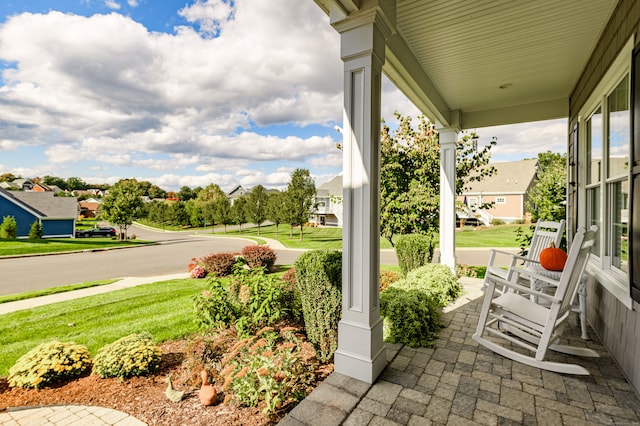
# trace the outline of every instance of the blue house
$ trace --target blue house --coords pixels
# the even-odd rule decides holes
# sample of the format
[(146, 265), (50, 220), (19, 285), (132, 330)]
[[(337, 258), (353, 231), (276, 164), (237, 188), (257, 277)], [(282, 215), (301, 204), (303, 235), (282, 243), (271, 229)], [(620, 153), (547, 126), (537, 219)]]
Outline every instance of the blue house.
[(38, 221), (42, 224), (43, 237), (73, 237), (75, 233), (75, 224), (78, 213), (78, 206), (76, 197), (54, 197), (53, 192), (6, 191), (0, 187), (0, 222), (4, 216), (13, 216), (17, 223), (17, 237), (27, 237), (33, 223)]

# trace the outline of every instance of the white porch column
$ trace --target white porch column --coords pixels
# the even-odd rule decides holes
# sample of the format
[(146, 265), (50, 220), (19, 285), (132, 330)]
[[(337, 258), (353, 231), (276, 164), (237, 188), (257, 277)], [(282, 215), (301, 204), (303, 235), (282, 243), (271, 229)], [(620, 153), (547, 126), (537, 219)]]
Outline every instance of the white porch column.
[(353, 13), (347, 18), (333, 24), (341, 35), (341, 56), (344, 63), (344, 119), (343, 190), (344, 196), (342, 314), (338, 329), (338, 347), (334, 357), (335, 371), (372, 384), (387, 364), (383, 338), (383, 326), (379, 308), (379, 147), (380, 120), (381, 76), (385, 55), (385, 42), (389, 34), (387, 19), (382, 9), (373, 5), (370, 9)]
[(439, 134), (440, 152), (440, 209), (439, 238), (440, 263), (449, 266), (455, 275), (456, 260), (455, 251), (455, 239), (456, 217), (455, 210), (456, 188), (456, 147), (458, 136), (457, 130), (450, 128), (438, 129)]

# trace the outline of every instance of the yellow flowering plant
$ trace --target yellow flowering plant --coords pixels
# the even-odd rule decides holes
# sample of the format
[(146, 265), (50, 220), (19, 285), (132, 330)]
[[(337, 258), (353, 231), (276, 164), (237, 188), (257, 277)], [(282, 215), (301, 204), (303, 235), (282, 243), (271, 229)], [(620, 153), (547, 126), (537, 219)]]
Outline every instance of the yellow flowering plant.
[(159, 367), (161, 359), (162, 351), (154, 342), (150, 333), (145, 333), (129, 335), (101, 348), (95, 356), (92, 374), (96, 374), (103, 378), (110, 377), (118, 377), (122, 378), (145, 375), (157, 371)]
[(9, 385), (13, 387), (38, 388), (58, 383), (75, 378), (82, 374), (91, 367), (90, 353), (86, 347), (72, 342), (64, 343), (56, 340), (40, 344), (18, 359), (14, 365), (10, 368), (8, 377)]

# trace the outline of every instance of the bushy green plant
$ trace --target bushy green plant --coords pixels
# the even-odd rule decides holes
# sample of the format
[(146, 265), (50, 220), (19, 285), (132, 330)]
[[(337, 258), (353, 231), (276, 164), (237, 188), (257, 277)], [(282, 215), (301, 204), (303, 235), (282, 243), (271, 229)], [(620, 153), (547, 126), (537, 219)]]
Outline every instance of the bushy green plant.
[(42, 343), (19, 358), (9, 370), (8, 380), (10, 387), (39, 388), (78, 377), (91, 366), (90, 355), (88, 350), (85, 346), (76, 344), (72, 342), (65, 343), (57, 341)]
[(393, 284), (381, 293), (380, 302), (381, 314), (384, 319), (384, 334), (385, 340), (394, 343), (403, 343), (413, 347), (431, 347), (437, 336), (437, 332), (441, 327), (439, 322), (440, 310), (438, 305), (429, 294), (419, 290), (399, 288)]
[(395, 248), (401, 272), (404, 276), (410, 271), (431, 262), (433, 255), (434, 248), (432, 239), (430, 235), (416, 234), (400, 235), (396, 241)]
[(505, 221), (499, 218), (493, 218), (490, 222), (490, 224), (494, 226), (503, 225), (505, 224)]
[(1, 224), (0, 225), (0, 238), (5, 238), (9, 239), (12, 238), (16, 238), (17, 234), (17, 222), (13, 216), (4, 216)]
[(236, 256), (232, 253), (215, 253), (208, 255), (201, 258), (199, 263), (204, 269), (208, 275), (216, 277), (223, 277), (232, 273), (236, 262)]
[(429, 295), (439, 306), (444, 307), (462, 294), (462, 288), (457, 278), (448, 266), (440, 264), (431, 264), (431, 263), (409, 272), (405, 279), (397, 281), (393, 286), (407, 290), (414, 289), (424, 292)]
[(34, 221), (30, 228), (29, 235), (28, 234), (29, 239), (41, 239), (43, 235), (42, 226), (39, 221)]
[(221, 375), (224, 379), (225, 404), (234, 401), (247, 406), (256, 406), (261, 401), (265, 401), (264, 413), (271, 414), (291, 403), (296, 403), (304, 398), (311, 389), (315, 378), (313, 373), (317, 364), (313, 348), (296, 329), (290, 327), (277, 331), (270, 327), (261, 330), (254, 336), (239, 341), (222, 361)]
[(110, 377), (116, 377), (125, 378), (135, 376), (141, 376), (152, 373), (158, 370), (161, 359), (162, 351), (153, 341), (151, 334), (146, 332), (138, 334), (131, 334), (101, 348), (95, 357), (92, 374), (96, 374), (103, 378)]
[(247, 265), (251, 268), (264, 268), (269, 271), (273, 266), (277, 258), (277, 255), (275, 251), (266, 245), (250, 245), (252, 246), (247, 246), (242, 249), (242, 255)]
[(337, 347), (337, 335), (338, 323), (341, 317), (342, 299), (342, 255), (341, 251), (319, 250), (313, 250), (303, 254), (296, 260), (295, 265), (297, 287), (300, 293), (304, 321), (308, 339), (315, 345), (318, 359), (323, 362), (330, 360)]
[(234, 324), (239, 334), (250, 333), (262, 327), (271, 325), (287, 317), (291, 310), (291, 305), (295, 288), (273, 275), (266, 274), (263, 269), (249, 270), (238, 268), (234, 274), (225, 281), (215, 278), (209, 280), (207, 290), (194, 298), (194, 306), (196, 310), (196, 316), (202, 325), (209, 327), (225, 328)]

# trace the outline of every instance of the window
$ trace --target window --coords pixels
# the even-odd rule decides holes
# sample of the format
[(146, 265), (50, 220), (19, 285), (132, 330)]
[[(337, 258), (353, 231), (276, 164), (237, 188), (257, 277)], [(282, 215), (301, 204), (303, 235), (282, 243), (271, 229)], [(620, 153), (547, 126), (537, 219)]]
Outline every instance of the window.
[(496, 196), (496, 204), (504, 204), (506, 203), (506, 199), (507, 198), (503, 197), (498, 196), (497, 198)]
[(584, 209), (580, 209), (578, 222), (588, 226), (597, 225), (599, 229), (597, 240), (592, 252), (589, 269), (603, 285), (628, 306), (630, 305), (628, 277), (629, 263), (628, 237), (629, 233), (629, 209), (630, 169), (629, 165), (631, 141), (630, 86), (630, 64), (632, 40), (612, 65), (610, 69), (598, 86), (581, 112), (582, 158), (580, 186), (584, 201)]

